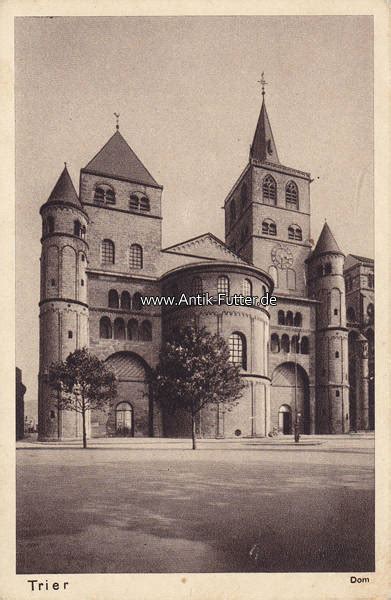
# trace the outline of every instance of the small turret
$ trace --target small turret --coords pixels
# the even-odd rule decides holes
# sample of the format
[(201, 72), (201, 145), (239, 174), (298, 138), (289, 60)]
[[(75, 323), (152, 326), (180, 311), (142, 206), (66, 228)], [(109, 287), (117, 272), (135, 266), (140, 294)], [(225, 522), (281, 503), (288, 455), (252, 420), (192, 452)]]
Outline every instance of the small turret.
[(343, 273), (344, 257), (327, 223), (325, 223), (316, 246), (308, 260), (309, 282), (310, 296), (318, 300), (316, 327), (316, 348), (317, 358), (316, 389), (317, 423), (318, 433), (341, 433), (349, 431), (349, 395), (348, 372), (348, 331), (346, 327), (345, 285)]
[(63, 360), (76, 349), (88, 345), (88, 317), (86, 269), (88, 248), (85, 239), (88, 219), (74, 187), (66, 166), (47, 200), (39, 210), (42, 217), (41, 285), (40, 300), (40, 358), (39, 381), (39, 439), (49, 439), (67, 437), (78, 437), (81, 432), (76, 413), (63, 413), (57, 409), (57, 397), (48, 384), (48, 372), (52, 362)]

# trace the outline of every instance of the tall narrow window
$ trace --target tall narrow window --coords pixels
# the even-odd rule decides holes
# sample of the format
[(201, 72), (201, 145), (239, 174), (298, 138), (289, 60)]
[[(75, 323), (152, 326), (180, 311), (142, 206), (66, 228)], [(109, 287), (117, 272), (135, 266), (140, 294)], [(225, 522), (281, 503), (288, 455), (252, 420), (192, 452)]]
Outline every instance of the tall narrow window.
[(128, 339), (133, 341), (138, 339), (138, 324), (137, 320), (133, 319), (132, 319), (128, 321), (127, 327)]
[(125, 310), (130, 310), (131, 302), (131, 300), (130, 295), (128, 291), (123, 291), (121, 294), (121, 308)]
[(114, 339), (120, 340), (124, 340), (125, 338), (125, 324), (122, 318), (116, 318), (114, 322)]
[(276, 353), (280, 352), (280, 344), (279, 337), (277, 334), (273, 333), (271, 336), (271, 351), (272, 353)]
[(231, 362), (245, 370), (247, 369), (246, 346), (246, 339), (244, 335), (238, 332), (233, 332), (229, 338), (228, 345), (229, 345), (230, 357)]
[(191, 294), (195, 296), (199, 294), (203, 294), (203, 285), (201, 277), (196, 277), (192, 278), (191, 287)]
[(295, 314), (294, 321), (294, 326), (299, 327), (302, 325), (302, 314), (300, 312), (296, 312)]
[(296, 288), (296, 274), (294, 270), (289, 268), (287, 270), (287, 285), (289, 290), (295, 290)]
[(374, 275), (370, 273), (368, 275), (368, 286), (369, 288), (373, 288), (374, 286)]
[(119, 296), (117, 291), (112, 289), (112, 290), (109, 291), (108, 300), (108, 306), (111, 308), (119, 308)]
[(281, 347), (283, 352), (288, 353), (290, 352), (290, 340), (288, 335), (284, 334), (281, 338)]
[(220, 293), (225, 294), (228, 296), (230, 292), (229, 278), (225, 275), (222, 275), (218, 277), (217, 282), (217, 292)]
[(100, 320), (99, 328), (100, 338), (107, 339), (111, 339), (112, 337), (112, 328), (110, 319), (107, 317), (102, 317)]
[(111, 240), (107, 239), (106, 239), (102, 241), (101, 248), (101, 262), (104, 264), (114, 264), (115, 258), (115, 253), (114, 244)]
[(152, 326), (150, 321), (146, 320), (142, 322), (140, 330), (140, 340), (143, 341), (151, 341), (152, 339)]
[(295, 336), (292, 336), (291, 344), (292, 352), (297, 353), (301, 352), (300, 351), (300, 347), (299, 338), (297, 335), (293, 335)]
[(244, 279), (242, 285), (242, 292), (243, 296), (248, 296), (246, 297), (252, 296), (252, 284), (250, 280), (248, 279)]
[(263, 180), (262, 186), (263, 200), (265, 204), (276, 205), (277, 193), (276, 183), (274, 179), (271, 175), (267, 175)]
[(132, 244), (130, 247), (129, 252), (129, 268), (132, 269), (142, 269), (143, 267), (143, 253), (142, 248), (140, 245), (136, 244)]
[(332, 267), (331, 263), (327, 262), (325, 265), (325, 275), (331, 274), (332, 272)]
[(47, 217), (47, 230), (49, 234), (54, 232), (54, 226), (55, 222), (54, 221), (54, 217), (50, 215), (50, 216)]
[(309, 342), (308, 337), (304, 336), (301, 339), (301, 353), (304, 354), (309, 354)]
[(73, 234), (78, 237), (80, 237), (81, 229), (81, 225), (79, 220), (75, 220), (74, 223)]
[(291, 326), (293, 326), (293, 315), (292, 311), (287, 311), (286, 318), (286, 325)]
[(285, 314), (283, 310), (279, 310), (278, 313), (278, 324), (281, 325), (285, 325)]
[(298, 210), (299, 206), (298, 199), (298, 189), (296, 183), (293, 181), (289, 181), (286, 185), (285, 191), (286, 205), (287, 208)]

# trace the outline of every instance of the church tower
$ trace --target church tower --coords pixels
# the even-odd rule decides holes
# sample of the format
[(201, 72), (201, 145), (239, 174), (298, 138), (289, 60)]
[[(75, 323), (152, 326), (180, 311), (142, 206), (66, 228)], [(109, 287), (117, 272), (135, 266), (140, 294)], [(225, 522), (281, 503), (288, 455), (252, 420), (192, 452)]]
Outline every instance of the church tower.
[(316, 324), (316, 391), (317, 413), (317, 433), (344, 433), (349, 431), (349, 394), (348, 371), (348, 330), (346, 326), (345, 286), (343, 273), (344, 257), (327, 223), (325, 223), (316, 246), (308, 261), (310, 295), (318, 301)]
[(80, 437), (81, 433), (80, 419), (77, 413), (58, 410), (56, 393), (48, 384), (49, 368), (52, 362), (65, 360), (68, 355), (76, 349), (88, 346), (88, 314), (86, 273), (88, 248), (85, 240), (88, 218), (78, 197), (67, 169), (66, 165), (48, 199), (40, 210), (42, 221), (41, 258), (40, 320), (39, 404), (39, 440)]
[(298, 296), (306, 296), (306, 280), (303, 265), (310, 252), (310, 174), (282, 165), (279, 159), (266, 107), (264, 87), (262, 105), (250, 151), (248, 164), (227, 196), (225, 203), (225, 217), (226, 241), (230, 248), (246, 260), (269, 273), (274, 280), (276, 293)]

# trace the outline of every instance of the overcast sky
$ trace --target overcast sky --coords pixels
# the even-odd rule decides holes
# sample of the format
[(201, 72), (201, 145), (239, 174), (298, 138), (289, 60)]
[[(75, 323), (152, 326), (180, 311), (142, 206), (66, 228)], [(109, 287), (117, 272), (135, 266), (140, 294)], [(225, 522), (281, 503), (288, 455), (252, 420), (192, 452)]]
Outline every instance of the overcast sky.
[(31, 403), (37, 398), (39, 269), (41, 223), (39, 214), (66, 161), (77, 190), (79, 172), (115, 131), (114, 111), (120, 112), (120, 131), (155, 178), (163, 187), (163, 244), (169, 245), (208, 231), (224, 239), (223, 201), (228, 191), (245, 166), (261, 104), (259, 80), (263, 70), (268, 81), (266, 103), (281, 164), (311, 172), (312, 238), (317, 239), (325, 217), (343, 251), (373, 257), (373, 90), (372, 17), (335, 17), (96, 17), (20, 18), (16, 20), (16, 179), (17, 256), (16, 363), (22, 369), (28, 403), (27, 414), (31, 414)]

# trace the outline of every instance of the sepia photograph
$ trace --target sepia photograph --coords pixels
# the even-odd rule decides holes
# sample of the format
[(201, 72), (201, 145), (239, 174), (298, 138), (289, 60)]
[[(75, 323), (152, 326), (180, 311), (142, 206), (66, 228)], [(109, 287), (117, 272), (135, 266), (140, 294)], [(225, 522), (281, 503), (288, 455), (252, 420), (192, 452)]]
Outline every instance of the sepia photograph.
[(371, 584), (375, 570), (375, 456), (374, 19), (372, 15), (139, 15), (114, 16), (16, 15), (14, 23), (15, 106), (16, 394), (16, 574), (23, 577), (25, 593), (69, 592), (69, 574), (344, 574), (353, 591)]

